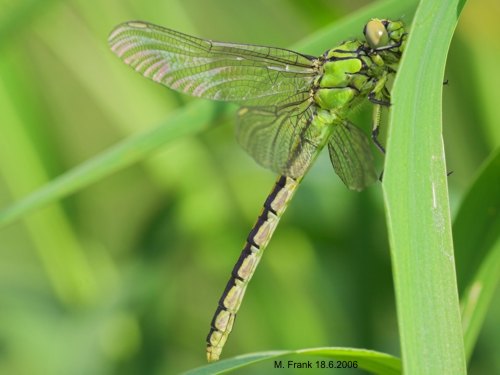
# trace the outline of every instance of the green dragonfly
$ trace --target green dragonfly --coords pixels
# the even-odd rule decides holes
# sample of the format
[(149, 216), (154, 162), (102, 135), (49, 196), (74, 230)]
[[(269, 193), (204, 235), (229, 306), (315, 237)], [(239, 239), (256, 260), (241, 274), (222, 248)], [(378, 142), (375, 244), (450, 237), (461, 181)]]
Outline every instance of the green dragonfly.
[(237, 113), (237, 138), (242, 147), (261, 165), (280, 174), (246, 242), (216, 309), (207, 339), (207, 356), (209, 361), (218, 360), (232, 327), (247, 287), (284, 211), (292, 198), (300, 182), (327, 143), (334, 170), (349, 189), (359, 191), (377, 179), (368, 137), (347, 119), (347, 115), (366, 98), (374, 104), (374, 123), (372, 137), (376, 145), (384, 151), (377, 139), (381, 107), (390, 105), (390, 96), (387, 84), (389, 77), (394, 74), (404, 48), (407, 35), (402, 22), (372, 18), (364, 27), (365, 40), (352, 40), (346, 41), (316, 57), (280, 48), (255, 45), (219, 42), (195, 37), (141, 21), (126, 22), (116, 27), (109, 37), (110, 48), (122, 60), (144, 76), (175, 90), (192, 96), (237, 103), (243, 106)]

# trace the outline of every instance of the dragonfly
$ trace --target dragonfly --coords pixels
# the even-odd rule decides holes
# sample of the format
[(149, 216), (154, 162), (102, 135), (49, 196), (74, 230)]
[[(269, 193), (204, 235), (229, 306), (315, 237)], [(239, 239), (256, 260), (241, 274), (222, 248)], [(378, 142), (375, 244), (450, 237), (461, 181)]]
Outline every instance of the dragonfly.
[(220, 299), (207, 338), (207, 358), (209, 362), (218, 360), (231, 331), (249, 282), (282, 216), (303, 178), (323, 148), (327, 145), (332, 165), (336, 173), (349, 189), (359, 191), (377, 180), (369, 138), (365, 133), (349, 121), (347, 117), (356, 106), (367, 100), (374, 104), (372, 140), (380, 150), (385, 151), (378, 138), (381, 109), (390, 105), (389, 80), (395, 73), (406, 43), (407, 35), (403, 22), (375, 18), (368, 21), (363, 30), (364, 40), (348, 40), (316, 57), (277, 47), (221, 42), (196, 37), (142, 21), (131, 21), (118, 25), (109, 36), (109, 47), (119, 58), (144, 76), (179, 92), (196, 97), (238, 103), (241, 107), (237, 114), (236, 137), (241, 146), (260, 164), (279, 175), (254, 226), (251, 230)]

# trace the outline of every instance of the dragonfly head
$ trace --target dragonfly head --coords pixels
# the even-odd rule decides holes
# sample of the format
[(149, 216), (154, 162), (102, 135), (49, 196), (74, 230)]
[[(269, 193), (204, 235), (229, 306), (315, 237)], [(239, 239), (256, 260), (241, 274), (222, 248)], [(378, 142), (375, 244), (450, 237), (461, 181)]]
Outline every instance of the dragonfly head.
[(403, 23), (400, 21), (394, 21), (383, 19), (379, 19), (373, 18), (365, 26), (363, 32), (371, 53), (375, 53), (380, 54), (387, 63), (394, 63), (398, 62), (404, 49), (407, 36)]

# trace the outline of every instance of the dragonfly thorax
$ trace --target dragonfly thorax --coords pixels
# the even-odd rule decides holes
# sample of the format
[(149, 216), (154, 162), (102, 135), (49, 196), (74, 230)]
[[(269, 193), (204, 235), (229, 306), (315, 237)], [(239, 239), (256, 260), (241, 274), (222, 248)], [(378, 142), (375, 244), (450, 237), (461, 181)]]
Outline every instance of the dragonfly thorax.
[(374, 88), (375, 84), (374, 76), (371, 69), (375, 62), (367, 55), (365, 46), (360, 41), (347, 41), (336, 47), (325, 52), (322, 57), (319, 72), (320, 72), (313, 85), (313, 97), (315, 102), (320, 108), (337, 112), (340, 115), (345, 112), (357, 102), (356, 99), (364, 98)]

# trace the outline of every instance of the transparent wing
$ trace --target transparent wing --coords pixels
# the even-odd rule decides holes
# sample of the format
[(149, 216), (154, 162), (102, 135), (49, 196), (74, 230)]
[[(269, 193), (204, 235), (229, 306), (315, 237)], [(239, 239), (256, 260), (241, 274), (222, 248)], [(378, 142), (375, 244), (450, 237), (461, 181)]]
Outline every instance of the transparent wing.
[(259, 164), (280, 174), (295, 178), (303, 176), (319, 151), (321, 141), (310, 125), (316, 107), (303, 97), (296, 95), (295, 99), (303, 100), (296, 104), (283, 107), (272, 106), (266, 107), (244, 107), (238, 113), (238, 119), (236, 134), (238, 141), (241, 145)]
[(370, 142), (367, 136), (358, 128), (349, 122), (345, 122), (335, 126), (331, 137), (328, 144), (330, 158), (335, 171), (344, 183), (349, 189), (358, 191), (362, 190), (377, 179), (377, 175), (375, 171), (372, 153), (370, 147)]
[(272, 47), (218, 42), (198, 38), (165, 28), (139, 21), (122, 23), (110, 34), (108, 42), (113, 52), (126, 63), (145, 76), (178, 91), (194, 96), (217, 100), (228, 101), (254, 106), (264, 106), (287, 102), (291, 93), (308, 91), (317, 72), (313, 66), (315, 58), (288, 50)]

